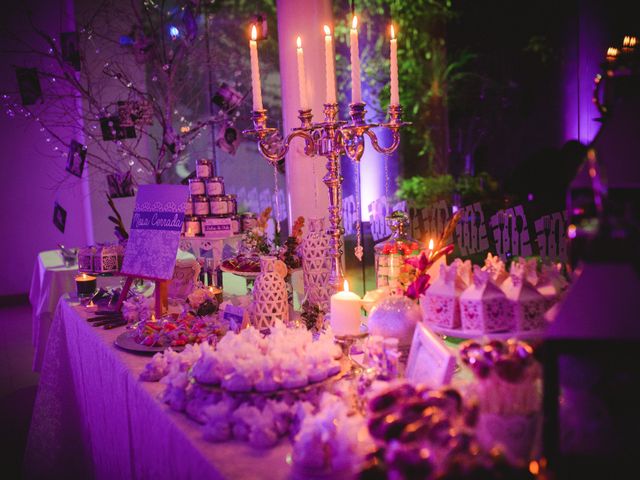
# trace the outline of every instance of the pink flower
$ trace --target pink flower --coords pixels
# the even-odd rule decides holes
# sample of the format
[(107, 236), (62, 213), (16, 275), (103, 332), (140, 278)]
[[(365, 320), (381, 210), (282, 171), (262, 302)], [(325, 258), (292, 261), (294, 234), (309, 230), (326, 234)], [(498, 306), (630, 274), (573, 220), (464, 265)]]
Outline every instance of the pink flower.
[(405, 263), (410, 265), (420, 272), (425, 271), (428, 267), (430, 263), (425, 253), (423, 252), (419, 255), (421, 256), (405, 258)]
[(426, 291), (429, 286), (430, 276), (427, 274), (420, 274), (408, 287), (405, 296), (412, 299), (417, 299)]

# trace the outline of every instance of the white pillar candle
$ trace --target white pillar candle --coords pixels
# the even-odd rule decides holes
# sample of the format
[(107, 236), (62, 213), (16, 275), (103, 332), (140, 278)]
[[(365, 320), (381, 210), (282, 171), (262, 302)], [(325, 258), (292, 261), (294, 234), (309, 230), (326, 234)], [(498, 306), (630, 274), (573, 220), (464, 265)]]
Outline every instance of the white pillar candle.
[(333, 47), (333, 42), (330, 27), (326, 25), (324, 26), (325, 40), (325, 60), (326, 82), (326, 90), (325, 103), (336, 103), (335, 69)]
[(397, 58), (397, 40), (395, 36), (394, 26), (392, 24), (390, 30), (391, 31), (390, 50), (390, 105), (396, 106), (400, 104), (399, 97), (398, 67)]
[(330, 299), (330, 322), (334, 335), (356, 335), (360, 333), (361, 310), (362, 300), (356, 293), (349, 291), (348, 283), (345, 279), (344, 286), (344, 290), (332, 295)]
[(257, 46), (257, 33), (256, 26), (252, 24), (251, 33), (250, 48), (251, 70), (252, 89), (253, 99), (253, 110), (255, 111), (263, 109), (261, 90), (260, 76)]
[(305, 110), (309, 109), (309, 105), (307, 97), (306, 80), (305, 70), (304, 63), (304, 56), (302, 46), (301, 38), (302, 37), (298, 36), (296, 41), (297, 45), (297, 68), (298, 74), (299, 96), (299, 110)]
[(361, 88), (361, 79), (359, 53), (357, 23), (357, 17), (354, 15), (352, 22), (352, 27), (350, 31), (350, 49), (351, 71), (352, 93), (352, 103), (362, 103)]

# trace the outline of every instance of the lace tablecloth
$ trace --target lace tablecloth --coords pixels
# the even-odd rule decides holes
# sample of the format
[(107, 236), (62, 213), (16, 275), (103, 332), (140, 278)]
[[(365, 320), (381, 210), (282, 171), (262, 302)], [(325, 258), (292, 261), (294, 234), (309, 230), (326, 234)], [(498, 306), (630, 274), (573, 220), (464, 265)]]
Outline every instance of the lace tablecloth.
[(139, 382), (138, 377), (150, 357), (139, 356), (117, 349), (112, 342), (124, 329), (105, 330), (93, 327), (85, 321), (86, 312), (62, 298), (58, 304), (49, 334), (25, 456), (25, 478), (183, 479), (277, 479), (290, 477), (290, 469), (285, 459), (292, 446), (284, 441), (273, 449), (257, 450), (242, 442), (209, 443), (204, 440), (199, 426), (183, 414), (172, 411), (158, 399), (164, 384)]

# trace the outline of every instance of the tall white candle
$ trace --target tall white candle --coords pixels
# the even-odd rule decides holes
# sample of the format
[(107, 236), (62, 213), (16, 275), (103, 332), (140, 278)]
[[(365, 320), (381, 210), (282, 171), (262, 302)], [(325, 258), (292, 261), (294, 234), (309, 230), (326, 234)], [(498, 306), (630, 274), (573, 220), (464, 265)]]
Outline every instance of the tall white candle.
[(391, 25), (390, 56), (390, 105), (400, 105), (399, 96), (398, 68), (397, 57), (397, 40), (395, 37), (394, 25)]
[(306, 79), (304, 63), (304, 56), (302, 46), (301, 38), (302, 37), (298, 36), (296, 41), (297, 45), (297, 66), (298, 74), (299, 96), (299, 109), (304, 110), (309, 109), (309, 105), (307, 97), (306, 83)]
[(331, 296), (330, 301), (330, 322), (334, 335), (356, 335), (360, 333), (361, 308), (362, 302), (361, 298), (353, 292), (349, 291), (348, 283), (345, 279), (344, 286), (344, 290)]
[(352, 22), (352, 27), (350, 31), (350, 55), (351, 65), (352, 103), (362, 103), (361, 88), (361, 79), (359, 53), (357, 23), (357, 17), (354, 15)]
[(251, 71), (253, 102), (253, 110), (255, 111), (263, 109), (261, 90), (260, 76), (257, 46), (257, 33), (256, 26), (252, 25), (251, 31), (250, 48)]
[(333, 47), (333, 42), (330, 27), (326, 25), (324, 26), (325, 40), (325, 60), (326, 82), (326, 92), (325, 103), (336, 103), (335, 69)]

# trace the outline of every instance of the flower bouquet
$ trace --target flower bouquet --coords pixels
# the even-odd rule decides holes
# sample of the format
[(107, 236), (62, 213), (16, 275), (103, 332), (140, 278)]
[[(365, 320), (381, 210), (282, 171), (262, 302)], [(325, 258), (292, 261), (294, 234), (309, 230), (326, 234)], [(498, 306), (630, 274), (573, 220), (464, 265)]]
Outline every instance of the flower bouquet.
[(406, 258), (404, 262), (415, 268), (415, 279), (407, 288), (404, 295), (416, 301), (427, 289), (430, 283), (430, 276), (427, 272), (440, 258), (454, 251), (454, 245), (447, 243), (462, 215), (462, 211), (458, 211), (452, 217), (447, 224), (437, 244), (431, 245), (418, 256)]

